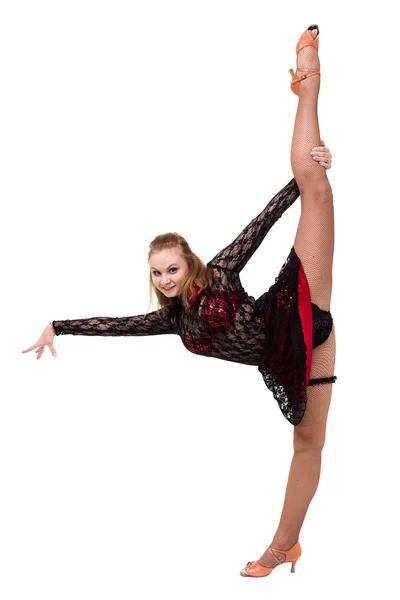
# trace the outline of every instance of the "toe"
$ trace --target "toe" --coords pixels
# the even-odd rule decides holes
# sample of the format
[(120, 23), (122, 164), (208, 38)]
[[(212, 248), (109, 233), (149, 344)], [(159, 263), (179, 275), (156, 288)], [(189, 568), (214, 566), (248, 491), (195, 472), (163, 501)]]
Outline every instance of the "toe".
[(311, 33), (315, 41), (319, 34), (319, 30), (317, 25), (311, 25), (309, 28), (309, 30)]
[(251, 565), (252, 565), (252, 561), (249, 561), (246, 565), (240, 572), (240, 574), (244, 576), (248, 576), (249, 572), (248, 570)]

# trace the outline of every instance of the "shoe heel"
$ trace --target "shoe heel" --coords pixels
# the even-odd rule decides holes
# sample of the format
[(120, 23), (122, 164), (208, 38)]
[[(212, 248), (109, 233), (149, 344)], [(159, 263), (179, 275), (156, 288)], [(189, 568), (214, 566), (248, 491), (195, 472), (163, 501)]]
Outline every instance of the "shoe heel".
[(291, 573), (295, 573), (295, 566), (298, 559), (297, 559), (292, 562)]
[(289, 72), (292, 78), (292, 80), (295, 76), (293, 69), (289, 69)]

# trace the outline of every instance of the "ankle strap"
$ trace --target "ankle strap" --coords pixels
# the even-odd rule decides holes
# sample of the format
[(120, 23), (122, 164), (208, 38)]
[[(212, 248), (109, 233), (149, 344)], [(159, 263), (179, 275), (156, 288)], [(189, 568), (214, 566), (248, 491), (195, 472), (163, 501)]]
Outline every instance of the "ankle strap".
[(316, 73), (320, 73), (320, 71), (315, 69), (305, 68), (298, 68), (297, 67), (296, 72), (307, 72)]
[(276, 560), (278, 564), (283, 564), (281, 560), (276, 556), (275, 556), (274, 552), (284, 553), (286, 557), (286, 553), (283, 551), (278, 550), (273, 548), (270, 546), (268, 549), (268, 550), (272, 557)]

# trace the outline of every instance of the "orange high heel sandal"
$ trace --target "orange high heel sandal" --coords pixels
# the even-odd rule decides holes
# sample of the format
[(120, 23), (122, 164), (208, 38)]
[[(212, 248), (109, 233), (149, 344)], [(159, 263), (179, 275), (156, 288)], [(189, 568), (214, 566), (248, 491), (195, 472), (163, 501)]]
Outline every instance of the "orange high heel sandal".
[[(314, 47), (318, 52), (319, 46), (319, 27), (314, 24), (309, 27), (301, 36), (297, 43), (296, 50), (297, 55), (303, 47), (310, 46)], [(288, 70), (292, 77), (291, 85), (291, 89), (294, 94), (299, 95), (298, 92), (299, 83), (308, 77), (315, 75), (320, 75), (320, 70), (302, 68), (304, 69), (296, 69), (296, 75), (292, 69)], [(316, 40), (311, 33), (312, 29), (317, 29), (318, 32)]]
[[(295, 566), (298, 559), (301, 556), (302, 552), (299, 542), (297, 542), (287, 551), (269, 547), (268, 550), (272, 557), (275, 559), (276, 563), (273, 567), (267, 567), (263, 566), (256, 561), (252, 561), (248, 562), (245, 568), (240, 571), (240, 575), (250, 577), (263, 577), (268, 575), (279, 565), (288, 562), (292, 562), (291, 573), (295, 573)], [(283, 561), (276, 556), (275, 553), (285, 554), (285, 560)]]

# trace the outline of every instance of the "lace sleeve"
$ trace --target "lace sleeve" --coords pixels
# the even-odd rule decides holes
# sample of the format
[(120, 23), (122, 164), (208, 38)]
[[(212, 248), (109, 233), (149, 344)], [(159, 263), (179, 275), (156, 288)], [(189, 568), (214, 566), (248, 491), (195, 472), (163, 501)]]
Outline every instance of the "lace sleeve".
[(143, 315), (113, 318), (107, 317), (98, 317), (82, 319), (55, 321), (52, 322), (56, 335), (65, 334), (93, 336), (141, 336), (167, 334), (172, 334), (177, 333), (175, 322), (171, 317), (161, 318), (156, 311)]
[(299, 196), (299, 190), (294, 177), (284, 188), (273, 197), (261, 213), (250, 222), (249, 224), (232, 243), (218, 253), (208, 264), (208, 266), (225, 268), (233, 271), (240, 272), (260, 245), (268, 232), (275, 223), (282, 215), (294, 202)]

